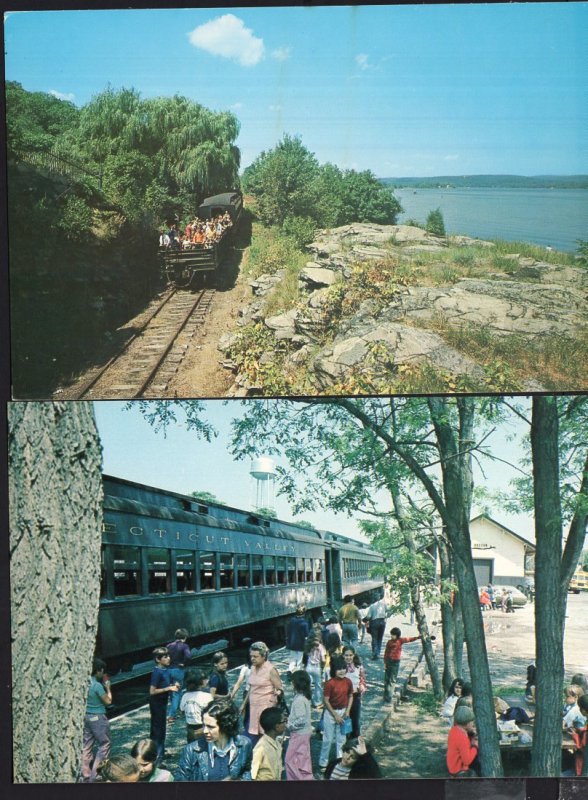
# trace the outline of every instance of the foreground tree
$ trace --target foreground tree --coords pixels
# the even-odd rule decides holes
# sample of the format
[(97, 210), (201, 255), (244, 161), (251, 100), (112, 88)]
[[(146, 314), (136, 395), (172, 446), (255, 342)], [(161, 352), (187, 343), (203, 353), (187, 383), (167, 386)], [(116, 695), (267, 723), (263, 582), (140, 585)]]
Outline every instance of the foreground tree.
[[(532, 775), (539, 777), (558, 775), (561, 768), (561, 689), (564, 679), (564, 651), (563, 646), (568, 585), (582, 552), (588, 520), (588, 450), (587, 441), (588, 403), (585, 398), (561, 399), (551, 396), (534, 396), (531, 429), (531, 441), (533, 472), (533, 500), (535, 515), (536, 555), (535, 584), (536, 591), (535, 618), (537, 673), (536, 695), (537, 709), (532, 754)], [(562, 507), (562, 493), (566, 497), (566, 489), (562, 486), (561, 473), (564, 468), (568, 491), (570, 487), (570, 465), (578, 460), (577, 489), (572, 489), (568, 511), (569, 523), (565, 547), (563, 547), (563, 525), (566, 514)], [(560, 429), (564, 425), (567, 429), (567, 442), (563, 444)]]
[(91, 405), (87, 403), (13, 403), (8, 406), (8, 450), (10, 518), (12, 662), (13, 676), (13, 778), (17, 782), (74, 782), (78, 776), (87, 690), (96, 638), (99, 605), (102, 502), (101, 451)]

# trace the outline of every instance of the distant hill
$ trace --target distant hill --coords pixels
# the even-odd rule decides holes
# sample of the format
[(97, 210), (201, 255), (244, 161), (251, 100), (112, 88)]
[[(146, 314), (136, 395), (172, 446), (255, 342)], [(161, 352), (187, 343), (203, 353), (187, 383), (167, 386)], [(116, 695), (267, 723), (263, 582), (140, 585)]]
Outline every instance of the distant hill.
[(547, 188), (562, 189), (569, 189), (588, 188), (588, 175), (549, 175), (529, 176), (507, 175), (468, 175), (454, 176), (416, 177), (392, 177), (380, 179), (383, 184), (395, 188), (534, 188), (543, 189)]

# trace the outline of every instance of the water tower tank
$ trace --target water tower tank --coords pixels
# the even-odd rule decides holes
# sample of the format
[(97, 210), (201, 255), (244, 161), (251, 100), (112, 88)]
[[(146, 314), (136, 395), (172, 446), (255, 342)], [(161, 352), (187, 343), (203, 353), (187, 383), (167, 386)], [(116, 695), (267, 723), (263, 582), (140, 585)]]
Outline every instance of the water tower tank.
[(260, 457), (251, 461), (250, 475), (259, 481), (266, 481), (275, 478), (275, 462), (269, 457)]

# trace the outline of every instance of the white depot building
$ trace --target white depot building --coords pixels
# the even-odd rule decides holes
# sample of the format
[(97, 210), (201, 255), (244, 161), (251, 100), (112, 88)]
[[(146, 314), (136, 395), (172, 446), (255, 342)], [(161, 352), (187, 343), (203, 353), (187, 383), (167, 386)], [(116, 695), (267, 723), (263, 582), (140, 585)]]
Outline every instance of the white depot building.
[(532, 577), (534, 570), (535, 545), (484, 513), (470, 520), (470, 532), (475, 571), (478, 585), (481, 586), (491, 582), (495, 584), (516, 586), (523, 583), (524, 577)]

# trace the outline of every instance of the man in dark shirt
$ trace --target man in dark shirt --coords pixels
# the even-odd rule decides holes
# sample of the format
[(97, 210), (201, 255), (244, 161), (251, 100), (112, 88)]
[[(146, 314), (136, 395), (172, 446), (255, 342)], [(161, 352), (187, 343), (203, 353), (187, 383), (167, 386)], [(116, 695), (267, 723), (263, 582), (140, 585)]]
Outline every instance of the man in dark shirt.
[(306, 608), (302, 605), (297, 605), (295, 616), (291, 617), (288, 623), (287, 630), (286, 646), (290, 651), (289, 674), (301, 668), (304, 645), (310, 631), (309, 625), (305, 617)]
[(191, 651), (186, 642), (189, 632), (185, 629), (178, 629), (175, 633), (175, 640), (166, 646), (170, 656), (169, 670), (170, 682), (175, 682), (179, 684), (180, 690), (172, 695), (169, 710), (168, 722), (174, 722), (177, 715), (181, 698), (181, 693), (184, 683), (185, 665), (191, 660)]

